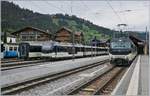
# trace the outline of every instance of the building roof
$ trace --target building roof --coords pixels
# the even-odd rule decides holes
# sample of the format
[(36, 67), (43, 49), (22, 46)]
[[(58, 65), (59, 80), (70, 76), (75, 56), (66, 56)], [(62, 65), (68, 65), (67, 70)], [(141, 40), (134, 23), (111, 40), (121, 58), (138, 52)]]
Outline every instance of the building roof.
[[(16, 37), (8, 32), (5, 33), (7, 33), (7, 37), (11, 37), (14, 38)], [(1, 36), (4, 36), (4, 32), (1, 32)]]
[(56, 33), (61, 31), (62, 30), (66, 30), (71, 33), (72, 33), (72, 30), (66, 27), (61, 27)]
[(30, 29), (44, 33), (48, 34), (48, 35), (52, 34), (45, 31), (34, 27), (29, 26), (27, 27), (26, 27), (17, 31), (10, 33), (14, 35), (18, 33), (19, 33), (28, 29)]
[(137, 42), (144, 42), (144, 41), (137, 37), (133, 35), (131, 35), (128, 37), (132, 40), (135, 40)]
[(80, 36), (84, 34), (81, 32), (75, 32), (75, 35)]

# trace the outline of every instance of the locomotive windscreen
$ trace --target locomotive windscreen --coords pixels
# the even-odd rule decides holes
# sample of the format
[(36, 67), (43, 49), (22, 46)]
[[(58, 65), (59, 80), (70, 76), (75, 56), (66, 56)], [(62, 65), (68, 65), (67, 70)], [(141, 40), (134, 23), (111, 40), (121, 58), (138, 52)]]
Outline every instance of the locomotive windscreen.
[(124, 54), (128, 54), (131, 53), (131, 42), (127, 40), (117, 39), (119, 40), (115, 40), (110, 43), (110, 47), (109, 52), (112, 54), (116, 54), (117, 55), (122, 54), (126, 55)]
[(131, 46), (130, 42), (111, 42), (110, 48), (111, 47), (113, 49), (130, 49), (131, 47)]

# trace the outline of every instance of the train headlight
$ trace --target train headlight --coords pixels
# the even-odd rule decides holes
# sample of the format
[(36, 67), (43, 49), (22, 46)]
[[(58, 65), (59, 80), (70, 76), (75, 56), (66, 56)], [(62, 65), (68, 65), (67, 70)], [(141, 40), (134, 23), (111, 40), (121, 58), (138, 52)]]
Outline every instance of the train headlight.
[(113, 57), (110, 53), (109, 56), (111, 59)]
[(125, 59), (128, 60), (128, 56), (125, 56)]

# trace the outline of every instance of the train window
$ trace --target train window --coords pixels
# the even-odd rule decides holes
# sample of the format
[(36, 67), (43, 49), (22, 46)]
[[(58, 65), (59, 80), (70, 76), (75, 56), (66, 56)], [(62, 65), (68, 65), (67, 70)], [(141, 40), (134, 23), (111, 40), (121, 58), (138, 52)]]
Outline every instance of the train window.
[(76, 47), (76, 51), (79, 52), (80, 52), (80, 47)]
[(85, 51), (84, 47), (82, 47), (81, 50), (83, 53)]
[(30, 46), (30, 52), (41, 52), (42, 51), (42, 47), (40, 46)]
[(134, 48), (133, 44), (131, 44), (131, 47)]
[(55, 45), (53, 50), (56, 54), (58, 51), (58, 47), (56, 46)]
[(82, 50), (82, 47), (76, 47), (76, 51), (78, 52), (82, 52), (83, 48)]
[(65, 47), (60, 47), (59, 51), (61, 52), (65, 52), (66, 51)]
[(17, 47), (14, 47), (14, 51), (17, 51)]
[(13, 49), (13, 47), (9, 47), (9, 51), (12, 51)]
[(68, 53), (71, 54), (77, 54), (77, 50), (75, 46), (75, 48), (73, 51), (73, 47), (68, 47)]

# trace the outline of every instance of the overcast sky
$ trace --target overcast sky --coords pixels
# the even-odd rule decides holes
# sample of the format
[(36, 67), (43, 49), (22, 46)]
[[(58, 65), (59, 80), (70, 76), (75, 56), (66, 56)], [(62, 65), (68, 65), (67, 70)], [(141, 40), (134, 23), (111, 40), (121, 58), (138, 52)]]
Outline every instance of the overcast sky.
[(26, 8), (31, 10), (35, 12), (38, 12), (44, 14), (50, 14), (61, 13), (65, 14), (66, 13), (70, 15), (75, 15), (82, 18), (86, 19), (100, 26), (103, 26), (112, 29), (117, 29), (116, 25), (122, 23), (128, 24), (128, 30), (132, 30), (132, 31), (136, 30), (141, 31), (145, 31), (145, 27), (148, 26), (150, 21), (149, 18), (150, 12), (149, 14), (150, 8), (150, 2), (148, 1), (107, 1), (109, 0), (103, 1), (94, 1), (90, 0), (92, 1), (12, 1), (17, 4), (22, 8)]

